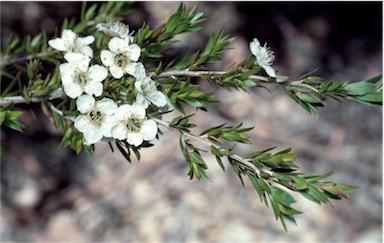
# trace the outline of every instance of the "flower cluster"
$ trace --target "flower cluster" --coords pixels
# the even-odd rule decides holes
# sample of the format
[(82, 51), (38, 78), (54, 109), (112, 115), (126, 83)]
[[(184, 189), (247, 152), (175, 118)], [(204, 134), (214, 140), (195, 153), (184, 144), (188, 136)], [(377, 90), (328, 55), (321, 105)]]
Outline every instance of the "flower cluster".
[[(112, 138), (126, 141), (133, 146), (139, 146), (145, 141), (150, 141), (156, 138), (158, 130), (156, 122), (146, 117), (146, 109), (151, 105), (161, 108), (167, 104), (167, 98), (161, 91), (157, 90), (157, 84), (146, 73), (145, 67), (139, 60), (141, 53), (141, 48), (133, 42), (134, 38), (130, 32), (128, 26), (118, 22), (98, 24), (97, 29), (112, 37), (108, 43), (108, 50), (101, 50), (100, 55), (101, 65), (93, 63), (94, 53), (90, 46), (95, 40), (94, 36), (80, 37), (71, 30), (66, 29), (62, 33), (61, 38), (52, 39), (47, 43), (54, 49), (65, 52), (64, 59), (68, 62), (61, 64), (59, 68), (64, 91), (67, 96), (76, 100), (76, 107), (80, 114), (75, 118), (74, 127), (82, 133), (84, 144), (91, 145), (105, 138)], [(110, 74), (117, 82), (127, 75), (136, 79), (134, 84), (136, 97), (131, 103), (118, 106), (117, 102), (103, 95), (104, 87), (108, 86), (107, 79)], [(102, 99), (97, 100), (98, 96)]]
[[(157, 134), (157, 124), (146, 116), (146, 110), (150, 107), (164, 107), (168, 103), (165, 95), (157, 89), (157, 83), (148, 76), (144, 65), (140, 63), (141, 47), (134, 43), (134, 37), (128, 26), (119, 22), (109, 22), (96, 25), (96, 29), (104, 33), (109, 38), (108, 45), (108, 50), (101, 50), (99, 56), (102, 65), (94, 64), (94, 52), (90, 46), (96, 39), (92, 36), (80, 37), (71, 30), (67, 29), (62, 32), (61, 38), (52, 39), (47, 43), (53, 48), (65, 52), (64, 59), (68, 62), (61, 64), (59, 68), (64, 91), (67, 96), (76, 100), (77, 110), (81, 113), (75, 118), (74, 127), (83, 134), (83, 142), (87, 145), (91, 145), (105, 138), (112, 138), (126, 141), (133, 146), (139, 146), (145, 141), (153, 140)], [(127, 104), (122, 104), (118, 106), (117, 102), (107, 97), (103, 93), (108, 84), (107, 80), (110, 74), (116, 83), (128, 76), (135, 78), (133, 94), (135, 98)], [(256, 64), (265, 70), (270, 77), (276, 77), (276, 72), (271, 66), (274, 57), (272, 52), (265, 45), (261, 46), (259, 40), (255, 39), (250, 43), (250, 50), (256, 58)]]

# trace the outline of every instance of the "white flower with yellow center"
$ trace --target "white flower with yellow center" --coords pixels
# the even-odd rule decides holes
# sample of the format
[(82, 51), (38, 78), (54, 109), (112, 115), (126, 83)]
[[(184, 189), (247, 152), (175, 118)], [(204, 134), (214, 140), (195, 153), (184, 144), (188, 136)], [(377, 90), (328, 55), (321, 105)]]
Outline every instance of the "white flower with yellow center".
[(109, 50), (101, 50), (101, 60), (104, 65), (108, 67), (111, 73), (114, 78), (119, 79), (126, 73), (132, 75), (134, 74), (136, 64), (141, 54), (141, 48), (136, 44), (129, 44), (127, 40), (115, 37), (110, 40), (108, 44)]
[(83, 58), (83, 54), (93, 59), (93, 50), (89, 45), (93, 43), (96, 39), (92, 36), (82, 37), (78, 37), (78, 35), (71, 30), (66, 29), (63, 30), (61, 38), (56, 38), (48, 41), (48, 43), (51, 47), (60, 51), (66, 52), (64, 57), (68, 62), (77, 61)]
[(141, 145), (144, 141), (148, 141), (153, 140), (156, 136), (158, 129), (155, 120), (147, 119), (145, 115), (145, 108), (139, 104), (135, 103), (132, 105), (126, 104), (118, 107), (114, 115), (117, 122), (112, 128), (112, 137), (121, 140), (127, 140), (128, 143), (132, 145), (137, 146)]
[(114, 22), (110, 21), (105, 23), (100, 23), (96, 25), (96, 29), (109, 35), (115, 37), (119, 37), (128, 40), (130, 44), (134, 39), (133, 34), (135, 32), (130, 32), (129, 27), (129, 26), (124, 24), (120, 22)]
[(157, 86), (156, 82), (152, 80), (149, 76), (146, 75), (145, 66), (141, 63), (137, 63), (136, 66), (134, 75), (133, 75), (136, 79), (135, 86), (138, 92), (136, 99), (136, 103), (142, 104), (141, 105), (145, 108), (149, 107), (150, 102), (158, 107), (162, 107), (166, 105), (167, 104), (167, 100), (165, 95), (161, 92), (157, 90)]
[(254, 39), (250, 44), (249, 44), (251, 52), (256, 58), (256, 60), (259, 66), (263, 68), (270, 77), (276, 77), (276, 73), (274, 69), (271, 66), (274, 59), (275, 58), (273, 53), (267, 46), (266, 48), (266, 44), (263, 46), (261, 46), (259, 41), (255, 38)]
[(104, 98), (97, 102), (92, 96), (88, 95), (81, 95), (76, 101), (77, 108), (82, 114), (76, 117), (74, 124), (74, 127), (83, 133), (84, 140), (84, 144), (89, 145), (93, 144), (99, 141), (104, 137), (112, 137), (111, 133), (111, 129), (114, 124), (116, 124), (114, 114), (117, 108), (117, 104), (112, 100), (108, 98)]
[(84, 59), (80, 61), (73, 62), (61, 64), (59, 68), (63, 85), (64, 91), (69, 97), (73, 99), (78, 97), (84, 93), (84, 92), (89, 95), (94, 95), (97, 97), (101, 95), (103, 91), (103, 84), (101, 83), (108, 75), (108, 71), (105, 67), (98, 65), (93, 65), (89, 67), (90, 59), (84, 55)]

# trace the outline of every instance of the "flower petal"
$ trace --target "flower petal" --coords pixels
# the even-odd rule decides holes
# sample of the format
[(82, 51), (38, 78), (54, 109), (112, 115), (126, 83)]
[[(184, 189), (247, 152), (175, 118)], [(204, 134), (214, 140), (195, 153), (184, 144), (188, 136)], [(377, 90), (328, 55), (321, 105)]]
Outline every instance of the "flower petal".
[(72, 63), (64, 63), (59, 66), (60, 74), (61, 76), (65, 75), (72, 74), (72, 73), (74, 70), (74, 65), (73, 67)]
[(141, 48), (136, 44), (131, 44), (133, 45), (129, 45), (128, 50), (128, 55), (130, 59), (134, 61), (138, 61), (139, 58), (141, 54)]
[(128, 44), (126, 40), (116, 37), (114, 37), (109, 41), (108, 46), (110, 50), (111, 51), (115, 53), (116, 52), (126, 52), (128, 48)]
[(150, 93), (147, 98), (152, 102), (150, 103), (152, 103), (158, 107), (162, 107), (166, 105), (167, 103), (167, 99), (165, 95), (161, 92), (159, 91), (157, 91)]
[(144, 86), (143, 81), (139, 80), (135, 82), (134, 85), (137, 90), (139, 93), (143, 93), (143, 89), (141, 88)]
[(149, 103), (149, 102), (144, 96), (142, 93), (138, 93), (136, 97), (136, 99), (135, 103), (139, 104), (140, 105), (146, 109), (147, 107), (148, 109)]
[(141, 105), (137, 103), (134, 103), (131, 107), (131, 111), (133, 115), (141, 119), (143, 119), (145, 116), (145, 112), (146, 114), (145, 108)]
[(137, 63), (128, 63), (130, 64), (126, 65), (125, 69), (126, 73), (137, 78), (135, 75), (136, 75), (136, 69)]
[(73, 62), (74, 66), (82, 72), (87, 72), (89, 68), (90, 59), (89, 57), (82, 54), (80, 55), (82, 55), (82, 59), (78, 60), (80, 61)]
[(115, 115), (106, 115), (108, 116), (104, 117), (104, 120), (101, 127), (103, 134), (104, 137), (112, 137), (112, 132), (111, 134), (112, 129), (118, 122), (114, 116)]
[(114, 65), (110, 66), (110, 69), (109, 69), (112, 75), (115, 79), (119, 79), (123, 77), (124, 73), (122, 69), (121, 67), (120, 69), (120, 67), (116, 65)]
[(74, 127), (78, 130), (83, 133), (87, 130), (90, 124), (90, 122), (87, 116), (81, 115), (79, 116), (77, 116), (74, 122)]
[(74, 77), (73, 73), (67, 73), (63, 75), (61, 75), (62, 84), (64, 85), (73, 84), (74, 82)]
[(81, 95), (81, 96), (77, 98), (76, 103), (77, 108), (81, 113), (85, 113), (89, 112), (93, 110), (95, 106), (95, 100), (92, 96), (85, 94), (86, 95)]
[(84, 47), (81, 47), (79, 51), (85, 55), (91, 58), (93, 58), (93, 49), (91, 47), (87, 46), (82, 46)]
[(66, 51), (67, 49), (67, 48), (63, 39), (59, 38), (56, 38), (48, 41), (49, 46), (50, 46), (55, 49), (61, 51)]
[(142, 144), (143, 142), (143, 138), (141, 134), (139, 133), (128, 133), (127, 136), (127, 142), (132, 145), (136, 146), (136, 147)]
[(104, 98), (102, 99), (96, 103), (96, 108), (100, 111), (108, 115), (110, 115), (114, 114), (117, 108), (117, 105), (112, 99), (108, 98)]
[(150, 119), (150, 120), (145, 121), (141, 128), (141, 133), (143, 137), (144, 140), (149, 141), (155, 138), (158, 131), (157, 125), (155, 121)]
[(119, 123), (112, 127), (111, 131), (112, 137), (116, 139), (123, 140), (127, 139), (127, 129), (123, 124)]
[(89, 82), (85, 85), (84, 90), (84, 92), (90, 95), (95, 95), (95, 97), (100, 97), (103, 91), (103, 84), (99, 82)]
[(276, 73), (274, 69), (270, 66), (262, 66), (266, 72), (270, 77), (276, 77)]
[(103, 138), (103, 134), (98, 127), (95, 126), (91, 124), (88, 128), (84, 134), (84, 137), (86, 144), (90, 145), (95, 143), (99, 141)]
[(90, 67), (88, 71), (88, 76), (90, 80), (90, 81), (99, 82), (103, 81), (108, 75), (108, 71), (105, 67), (98, 65), (94, 65)]
[(77, 43), (81, 46), (86, 46), (92, 44), (95, 40), (94, 36), (89, 35), (91, 36), (82, 37), (78, 37), (77, 39)]
[(253, 55), (257, 56), (258, 50), (260, 46), (260, 43), (255, 37), (252, 42), (249, 45), (251, 52)]
[(140, 62), (136, 63), (131, 63), (130, 66), (131, 64), (133, 69), (134, 67), (134, 73), (132, 74), (131, 75), (135, 77), (137, 80), (141, 81), (145, 80), (147, 76), (146, 75), (146, 71), (144, 65)]
[(82, 61), (86, 59), (86, 57), (83, 53), (73, 52), (69, 52), (65, 54), (64, 57), (65, 60), (71, 63), (72, 62), (77, 62)]
[(106, 66), (110, 66), (113, 65), (114, 61), (114, 57), (112, 53), (113, 52), (111, 52), (107, 50), (102, 50), (100, 55), (102, 63)]
[(63, 86), (65, 94), (69, 97), (73, 99), (74, 99), (82, 95), (83, 91), (80, 85), (79, 85), (75, 83), (69, 83), (71, 82), (65, 83), (63, 81)]
[(130, 118), (132, 114), (131, 106), (127, 104), (126, 104), (119, 106), (115, 112), (115, 114), (114, 115), (117, 120), (121, 121), (126, 120)]
[(67, 45), (73, 45), (77, 37), (77, 34), (73, 32), (74, 31), (68, 29), (64, 29), (62, 33), (62, 36), (61, 36), (64, 41)]

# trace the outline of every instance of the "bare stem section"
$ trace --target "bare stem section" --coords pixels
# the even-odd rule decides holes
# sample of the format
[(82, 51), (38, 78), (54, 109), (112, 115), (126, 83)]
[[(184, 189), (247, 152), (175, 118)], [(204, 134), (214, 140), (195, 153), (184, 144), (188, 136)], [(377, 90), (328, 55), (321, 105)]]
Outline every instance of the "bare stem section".
[(39, 97), (31, 97), (27, 99), (25, 97), (21, 96), (16, 96), (4, 97), (0, 98), (0, 105), (5, 105), (11, 103), (17, 104), (32, 103), (37, 103), (41, 102), (46, 99), (47, 100), (53, 100), (62, 97), (64, 93), (62, 88), (58, 88), (52, 92), (47, 96)]

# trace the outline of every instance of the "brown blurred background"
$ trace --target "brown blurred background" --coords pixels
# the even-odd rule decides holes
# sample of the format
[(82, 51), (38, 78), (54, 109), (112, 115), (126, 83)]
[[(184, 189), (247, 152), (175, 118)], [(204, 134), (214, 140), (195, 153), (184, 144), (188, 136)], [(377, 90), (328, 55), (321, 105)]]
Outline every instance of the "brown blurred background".
[[(142, 160), (128, 164), (118, 152), (112, 153), (107, 144), (98, 143), (93, 157), (83, 154), (77, 157), (72, 150), (58, 148), (62, 134), (42, 115), (38, 105), (35, 106), (36, 120), (25, 106), (19, 106), (26, 112), (21, 119), (26, 126), (23, 135), (1, 127), (1, 140), (8, 153), (1, 160), (1, 191), (2, 213), (0, 226), (2, 242), (191, 242), (382, 242), (382, 109), (369, 107), (350, 101), (329, 101), (321, 111), (318, 119), (304, 111), (286, 96), (278, 86), (269, 86), (270, 92), (264, 89), (253, 89), (250, 93), (215, 90), (222, 102), (211, 107), (208, 113), (187, 110), (197, 115), (192, 119), (198, 126), (196, 133), (211, 126), (226, 123), (233, 125), (243, 122), (247, 126), (256, 126), (250, 134), (254, 144), (250, 146), (237, 146), (237, 152), (241, 154), (274, 146), (281, 149), (290, 147), (302, 156), (297, 161), (307, 174), (320, 174), (336, 168), (332, 180), (359, 186), (358, 190), (351, 193), (352, 200), (333, 201), (333, 206), (318, 206), (298, 197), (296, 207), (305, 213), (297, 217), (298, 227), (290, 225), (287, 234), (275, 219), (271, 209), (262, 204), (252, 186), (248, 184), (243, 188), (237, 178), (229, 169), (224, 174), (211, 156), (206, 157), (212, 182), (188, 181), (188, 169), (178, 147), (178, 134), (162, 129), (164, 133), (156, 146), (142, 151)], [(203, 23), (204, 29), (197, 33), (182, 36), (175, 46), (175, 51), (188, 47), (192, 51), (202, 48), (211, 34), (224, 26), (225, 33), (238, 37), (224, 57), (223, 64), (216, 67), (220, 69), (233, 62), (239, 62), (250, 55), (248, 43), (255, 37), (275, 50), (276, 60), (274, 66), (280, 74), (296, 78), (318, 67), (316, 74), (329, 80), (359, 81), (382, 73), (382, 2), (186, 2), (189, 9), (196, 5), (208, 20)], [(52, 36), (55, 28), (60, 25), (65, 17), (79, 17), (81, 2), (1, 2), (1, 48), (5, 47), (11, 33), (23, 36), (36, 34), (43, 29)], [(146, 21), (154, 28), (164, 22), (177, 9), (179, 2), (136, 2), (124, 20), (135, 31)]]

